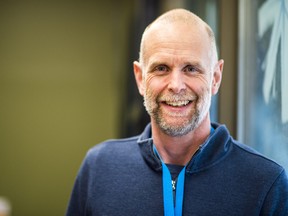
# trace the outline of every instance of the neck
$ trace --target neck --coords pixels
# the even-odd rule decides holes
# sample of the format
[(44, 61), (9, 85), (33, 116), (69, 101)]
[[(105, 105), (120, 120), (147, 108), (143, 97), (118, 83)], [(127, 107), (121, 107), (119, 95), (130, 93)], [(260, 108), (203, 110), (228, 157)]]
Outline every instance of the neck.
[(200, 145), (206, 140), (210, 133), (210, 122), (209, 118), (204, 119), (200, 126), (195, 129), (187, 134), (183, 136), (175, 137), (170, 136), (166, 134), (157, 126), (152, 123), (152, 136), (156, 147), (159, 154), (160, 154), (163, 161), (168, 164), (182, 165), (184, 166), (190, 161), (192, 157), (199, 148)]

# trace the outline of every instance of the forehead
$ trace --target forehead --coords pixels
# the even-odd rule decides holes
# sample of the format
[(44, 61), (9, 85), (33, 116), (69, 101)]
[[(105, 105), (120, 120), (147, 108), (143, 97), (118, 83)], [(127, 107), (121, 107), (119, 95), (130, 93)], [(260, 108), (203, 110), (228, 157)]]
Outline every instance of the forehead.
[(189, 25), (186, 23), (176, 22), (178, 23), (167, 24), (164, 26), (160, 24), (154, 24), (149, 30), (145, 36), (145, 40), (143, 46), (144, 61), (145, 61), (161, 57), (183, 59), (187, 61), (193, 59), (199, 61), (205, 60), (209, 60), (211, 55), (211, 50), (209, 37), (207, 32), (203, 26), (195, 24), (196, 25)]

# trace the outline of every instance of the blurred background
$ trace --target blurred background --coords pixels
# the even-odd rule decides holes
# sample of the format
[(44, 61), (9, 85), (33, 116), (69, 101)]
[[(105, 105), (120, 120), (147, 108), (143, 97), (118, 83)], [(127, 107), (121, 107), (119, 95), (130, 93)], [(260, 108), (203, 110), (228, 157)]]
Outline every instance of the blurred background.
[[(1, 0), (0, 5), (0, 205), (10, 205), (10, 216), (56, 216), (64, 215), (77, 172), (88, 149), (106, 139), (132, 136), (141, 132), (149, 119), (144, 109), (134, 81), (132, 62), (137, 60), (141, 35), (145, 27), (161, 13), (173, 8), (186, 8), (196, 13), (211, 26), (215, 33), (219, 51), (219, 56), (225, 60), (223, 80), (220, 92), (213, 100), (211, 111), (212, 119), (226, 125), (234, 137), (258, 149), (287, 168), (288, 144), (288, 122), (284, 112), (288, 97), (284, 97), (282, 78), (285, 71), (281, 65), (284, 61), (280, 57), (286, 55), (284, 45), (272, 38), (275, 17), (267, 20), (261, 14), (268, 7), (273, 13), (285, 10), (288, 0), (275, 0), (272, 7), (264, 0), (141, 0), (71, 1)], [(266, 53), (274, 46), (280, 49), (276, 53), (280, 59), (271, 70), (274, 75), (273, 90), (267, 89), (264, 84), (267, 63)], [(272, 98), (266, 101), (263, 87), (268, 95)], [(283, 27), (288, 24), (283, 17)], [(260, 26), (263, 30), (259, 33)]]

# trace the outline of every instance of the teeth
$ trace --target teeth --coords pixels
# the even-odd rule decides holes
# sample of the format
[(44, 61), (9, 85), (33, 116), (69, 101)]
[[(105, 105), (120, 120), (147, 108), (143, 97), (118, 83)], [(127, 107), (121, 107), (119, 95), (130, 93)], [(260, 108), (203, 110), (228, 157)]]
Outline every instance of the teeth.
[(187, 101), (166, 101), (166, 105), (167, 104), (171, 106), (179, 107), (180, 106), (184, 106), (188, 104), (189, 102), (189, 100), (185, 100)]

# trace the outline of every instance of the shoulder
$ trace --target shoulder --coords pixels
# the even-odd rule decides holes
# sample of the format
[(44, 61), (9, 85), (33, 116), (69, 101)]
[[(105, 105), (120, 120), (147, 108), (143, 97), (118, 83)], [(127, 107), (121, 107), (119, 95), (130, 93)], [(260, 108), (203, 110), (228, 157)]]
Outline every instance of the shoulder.
[(238, 141), (232, 140), (233, 144), (234, 147), (236, 151), (238, 151), (246, 157), (244, 158), (255, 160), (258, 162), (268, 164), (274, 167), (280, 168), (281, 167), (278, 163), (266, 156), (262, 154), (256, 150), (254, 148), (242, 143)]
[(224, 143), (224, 147), (226, 153), (228, 153), (224, 155), (227, 156), (235, 163), (231, 166), (236, 166), (245, 168), (246, 169), (250, 169), (248, 168), (254, 169), (261, 170), (265, 172), (265, 170), (269, 171), (270, 170), (277, 173), (281, 173), (284, 170), (282, 166), (266, 156), (262, 154), (253, 148), (234, 139), (233, 139), (225, 125), (220, 125), (214, 123), (212, 127), (216, 128), (215, 131), (216, 138), (214, 142), (220, 143)]
[(119, 139), (113, 139), (107, 140), (96, 145), (89, 149), (86, 155), (85, 160), (88, 161), (94, 161), (102, 158), (102, 159), (107, 157), (109, 159), (117, 157), (117, 158), (122, 157), (124, 157), (136, 151), (138, 147), (137, 142), (139, 135), (134, 137)]
[(270, 177), (272, 181), (278, 178), (278, 176), (282, 174), (284, 172), (284, 168), (280, 165), (278, 163), (257, 151), (253, 148), (247, 145), (234, 140), (232, 140), (233, 148), (232, 152), (236, 159), (237, 160), (239, 160), (239, 167), (242, 167), (244, 170), (252, 172), (256, 175), (264, 177), (265, 176), (270, 176)]

